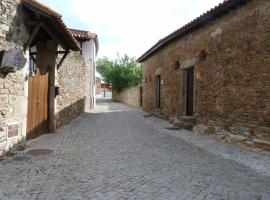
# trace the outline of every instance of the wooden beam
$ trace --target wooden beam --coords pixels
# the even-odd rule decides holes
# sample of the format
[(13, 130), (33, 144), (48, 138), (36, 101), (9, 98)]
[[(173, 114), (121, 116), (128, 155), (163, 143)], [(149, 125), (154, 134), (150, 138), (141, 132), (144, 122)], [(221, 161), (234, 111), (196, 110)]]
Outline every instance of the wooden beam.
[(65, 59), (69, 53), (69, 51), (65, 51), (65, 52), (59, 63), (57, 65), (57, 69), (59, 69), (63, 63)]
[(68, 50), (58, 38), (50, 29), (50, 28), (43, 24), (42, 23), (42, 27), (56, 42), (57, 40), (57, 42), (61, 47), (67, 51)]
[(29, 38), (25, 44), (24, 45), (24, 51), (30, 46), (33, 40), (39, 31), (43, 23), (39, 23), (35, 28), (33, 32), (31, 34)]
[[(60, 54), (65, 54), (67, 52), (65, 51), (58, 51), (55, 53)], [(30, 52), (30, 55), (37, 55), (37, 52)]]
[(64, 54), (68, 51), (57, 51), (57, 54)]
[(24, 23), (28, 26), (32, 26), (30, 27), (34, 26), (38, 26), (41, 22), (42, 21), (32, 20), (29, 19)]

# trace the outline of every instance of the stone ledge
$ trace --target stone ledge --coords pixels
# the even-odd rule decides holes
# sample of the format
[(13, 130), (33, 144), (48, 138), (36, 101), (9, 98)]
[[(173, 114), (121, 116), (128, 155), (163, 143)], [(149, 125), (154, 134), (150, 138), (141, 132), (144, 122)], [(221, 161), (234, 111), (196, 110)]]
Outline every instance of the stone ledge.
[(203, 134), (209, 135), (210, 137), (218, 140), (223, 142), (224, 143), (234, 144), (238, 144), (243, 147), (247, 147), (251, 149), (251, 150), (263, 152), (262, 151), (267, 154), (270, 153), (270, 141), (254, 138), (248, 135), (234, 134), (228, 131), (229, 130), (222, 129), (218, 127), (202, 125), (203, 124), (199, 124), (195, 126), (194, 125), (193, 132)]

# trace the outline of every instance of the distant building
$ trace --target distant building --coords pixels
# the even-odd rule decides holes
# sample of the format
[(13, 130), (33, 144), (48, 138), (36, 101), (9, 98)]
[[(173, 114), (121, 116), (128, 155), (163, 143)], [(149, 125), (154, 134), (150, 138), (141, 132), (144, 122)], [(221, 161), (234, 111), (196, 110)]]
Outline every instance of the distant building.
[(112, 98), (112, 89), (110, 84), (103, 83), (101, 79), (102, 78), (96, 77), (96, 97), (99, 98)]
[(96, 95), (97, 97), (101, 95), (101, 78), (97, 77), (96, 78)]

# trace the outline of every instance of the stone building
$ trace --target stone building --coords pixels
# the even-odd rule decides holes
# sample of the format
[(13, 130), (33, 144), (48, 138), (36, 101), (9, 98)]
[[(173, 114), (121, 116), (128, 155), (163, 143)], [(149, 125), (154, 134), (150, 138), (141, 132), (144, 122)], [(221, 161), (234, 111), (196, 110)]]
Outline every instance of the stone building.
[(179, 118), (179, 126), (191, 128), (195, 124), (194, 130), (211, 134), (215, 133), (219, 134), (224, 133), (230, 134), (232, 137), (239, 138), (251, 145), (255, 144), (260, 145), (270, 144), (270, 36), (270, 0), (227, 0), (159, 41), (137, 60), (143, 64), (144, 70), (144, 84), (143, 105), (145, 110), (167, 119), (172, 117)]
[(81, 52), (71, 52), (66, 58), (62, 65), (57, 72), (57, 84), (59, 87), (59, 94), (57, 97), (57, 107), (59, 111), (58, 115), (57, 126), (60, 126), (66, 123), (83, 112), (94, 108), (96, 99), (95, 94), (95, 90), (96, 86), (95, 81), (96, 61), (96, 57), (98, 52), (99, 44), (97, 34), (87, 31), (80, 30), (70, 29), (76, 39), (79, 43), (81, 48)]
[[(67, 120), (63, 115), (67, 106), (63, 96), (74, 95), (75, 87), (79, 85), (85, 85), (90, 82), (90, 67), (89, 60), (83, 59), (79, 52), (83, 52), (80, 43), (74, 36), (61, 19), (61, 15), (45, 5), (33, 0), (1, 0), (0, 3), (0, 106), (0, 156), (18, 143), (25, 141), (26, 138), (33, 138), (45, 133), (54, 132), (58, 124), (62, 124)], [(85, 100), (80, 113), (90, 106), (90, 103), (86, 102), (86, 99), (91, 97), (86, 89), (77, 95), (76, 97)], [(64, 75), (72, 76), (77, 73), (80, 78), (77, 83), (70, 84), (66, 84)], [(77, 71), (67, 67), (68, 59), (74, 55), (78, 58), (72, 67), (78, 67)], [(75, 112), (68, 120), (75, 117), (79, 113)], [(66, 87), (71, 87), (69, 95), (66, 91)], [(61, 94), (62, 90), (66, 92)]]

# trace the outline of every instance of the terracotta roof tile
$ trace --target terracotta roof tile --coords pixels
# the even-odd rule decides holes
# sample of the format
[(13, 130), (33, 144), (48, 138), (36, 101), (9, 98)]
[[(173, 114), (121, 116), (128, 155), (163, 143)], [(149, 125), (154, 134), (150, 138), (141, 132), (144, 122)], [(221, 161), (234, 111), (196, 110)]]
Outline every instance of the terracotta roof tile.
[(71, 32), (66, 26), (61, 17), (63, 17), (61, 15), (46, 5), (39, 2), (35, 0), (22, 0), (23, 5), (30, 9), (34, 11), (36, 10), (42, 13), (44, 13), (51, 17), (51, 21), (54, 21), (52, 22), (55, 26), (57, 30), (58, 29), (62, 34), (60, 39), (64, 39), (64, 43), (71, 49), (76, 51), (81, 50), (80, 46), (78, 42), (75, 38)]
[(81, 40), (79, 39), (85, 40), (96, 39), (97, 36), (98, 35), (89, 31), (80, 30), (76, 29), (70, 29), (71, 33), (72, 32), (76, 39)]
[(225, 0), (224, 2), (211, 9), (197, 18), (185, 25), (168, 35), (160, 40), (153, 46), (141, 56), (136, 60), (139, 62), (143, 62), (154, 54), (161, 49), (166, 46), (170, 43), (199, 28), (218, 17), (219, 17), (225, 14), (230, 10), (236, 9), (238, 7), (248, 2), (250, 0)]

